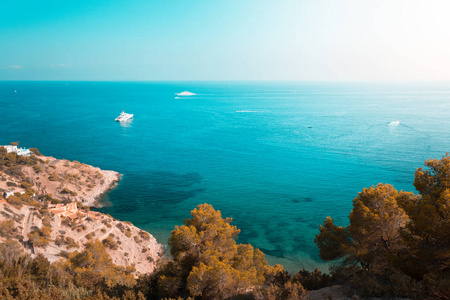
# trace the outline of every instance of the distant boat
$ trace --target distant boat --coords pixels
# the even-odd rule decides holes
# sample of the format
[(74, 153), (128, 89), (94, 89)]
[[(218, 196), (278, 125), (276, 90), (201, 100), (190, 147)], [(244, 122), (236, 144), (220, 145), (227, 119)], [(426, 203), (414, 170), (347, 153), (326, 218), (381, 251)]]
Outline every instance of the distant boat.
[(388, 126), (396, 126), (400, 125), (400, 121), (396, 120), (394, 121), (391, 122), (391, 124), (390, 122)]
[(188, 91), (184, 91), (180, 93), (175, 94), (178, 96), (192, 96), (197, 94)]
[(17, 90), (13, 91), (16, 93), (17, 93)]
[(133, 118), (134, 114), (130, 114), (126, 113), (123, 111), (121, 113), (115, 120), (116, 121), (122, 122), (130, 120)]

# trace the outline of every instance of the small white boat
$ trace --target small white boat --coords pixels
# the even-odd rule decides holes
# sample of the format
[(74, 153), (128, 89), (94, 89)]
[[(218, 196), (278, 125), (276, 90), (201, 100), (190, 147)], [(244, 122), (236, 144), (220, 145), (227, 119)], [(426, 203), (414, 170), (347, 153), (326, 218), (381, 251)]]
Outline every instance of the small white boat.
[(396, 120), (391, 122), (390, 122), (388, 126), (396, 126), (400, 125), (400, 121)]
[(184, 91), (180, 93), (175, 94), (178, 96), (192, 96), (197, 94), (188, 91)]
[(134, 114), (130, 114), (126, 113), (123, 111), (121, 113), (115, 120), (116, 121), (122, 122), (130, 120), (133, 118)]

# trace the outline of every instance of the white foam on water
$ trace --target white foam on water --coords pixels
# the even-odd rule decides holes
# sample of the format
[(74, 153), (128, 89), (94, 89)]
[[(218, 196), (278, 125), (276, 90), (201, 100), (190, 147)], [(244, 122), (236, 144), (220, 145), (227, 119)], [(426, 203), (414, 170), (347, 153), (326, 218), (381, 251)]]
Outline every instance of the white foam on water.
[(390, 122), (388, 126), (396, 126), (400, 125), (400, 121), (396, 120), (391, 122)]

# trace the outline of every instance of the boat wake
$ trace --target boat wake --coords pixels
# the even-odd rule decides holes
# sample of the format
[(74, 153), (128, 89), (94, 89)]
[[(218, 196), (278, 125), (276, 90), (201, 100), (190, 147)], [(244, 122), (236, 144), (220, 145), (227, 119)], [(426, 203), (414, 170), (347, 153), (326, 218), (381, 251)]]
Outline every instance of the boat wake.
[(396, 126), (400, 125), (400, 121), (396, 120), (391, 122), (390, 122), (388, 126)]
[(394, 120), (396, 121), (392, 121), (391, 124), (390, 122), (388, 126), (394, 127), (401, 126), (405, 127), (414, 131), (418, 131), (412, 127), (409, 126), (404, 124), (397, 120)]

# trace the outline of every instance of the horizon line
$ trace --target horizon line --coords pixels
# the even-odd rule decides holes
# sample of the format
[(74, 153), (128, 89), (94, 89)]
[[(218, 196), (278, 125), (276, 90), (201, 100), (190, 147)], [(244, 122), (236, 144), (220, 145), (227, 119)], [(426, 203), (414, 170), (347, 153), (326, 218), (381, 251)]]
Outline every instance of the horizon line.
[(66, 80), (63, 79), (59, 80), (45, 80), (25, 79), (21, 80), (7, 79), (4, 80), (0, 79), (0, 82), (87, 82), (91, 83), (102, 82), (134, 82), (138, 83), (179, 82), (246, 82), (273, 82), (284, 83), (282, 82), (290, 83), (299, 83), (303, 82), (308, 83), (450, 83), (450, 79), (430, 80), (329, 80), (305, 80), (307, 79), (299, 80), (285, 80), (251, 79), (239, 79), (207, 80), (140, 80), (102, 80), (104, 79), (96, 80), (72, 80), (74, 79)]

